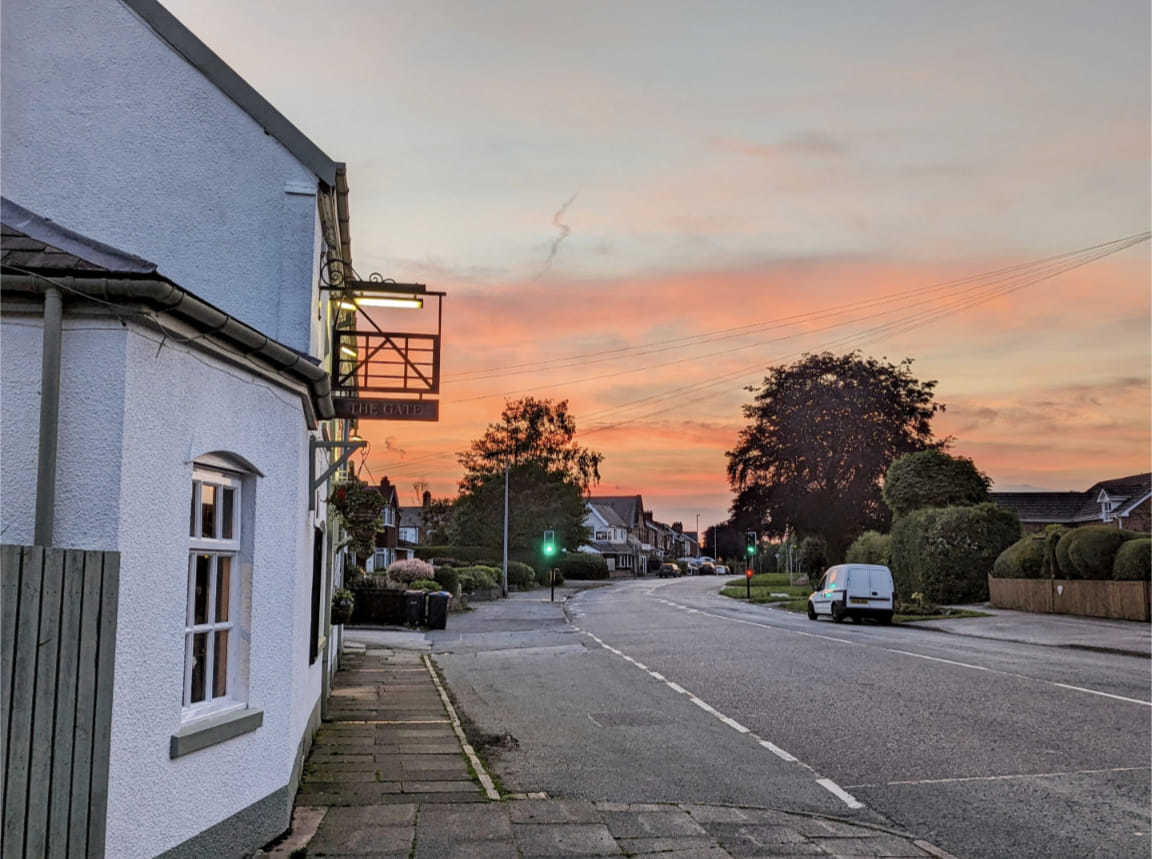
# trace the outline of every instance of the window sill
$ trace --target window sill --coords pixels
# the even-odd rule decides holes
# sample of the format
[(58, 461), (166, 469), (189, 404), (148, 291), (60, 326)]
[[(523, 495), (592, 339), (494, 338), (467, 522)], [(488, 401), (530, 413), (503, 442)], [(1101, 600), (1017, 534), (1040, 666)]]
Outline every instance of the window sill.
[(182, 727), (170, 737), (170, 758), (174, 759), (253, 731), (261, 727), (263, 720), (263, 710), (245, 708), (203, 718)]

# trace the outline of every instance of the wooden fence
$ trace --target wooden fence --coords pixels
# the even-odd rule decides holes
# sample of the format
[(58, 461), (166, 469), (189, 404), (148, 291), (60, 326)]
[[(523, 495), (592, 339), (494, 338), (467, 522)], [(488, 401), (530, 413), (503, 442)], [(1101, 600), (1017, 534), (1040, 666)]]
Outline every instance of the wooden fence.
[(1, 856), (11, 857), (100, 857), (104, 852), (119, 569), (119, 553), (28, 546), (0, 545), (1, 677), (3, 755)]
[(1151, 615), (1149, 582), (1139, 581), (1045, 579), (1013, 579), (989, 577), (990, 602), (995, 607), (1033, 612), (1066, 614), (1143, 621), (1148, 621)]

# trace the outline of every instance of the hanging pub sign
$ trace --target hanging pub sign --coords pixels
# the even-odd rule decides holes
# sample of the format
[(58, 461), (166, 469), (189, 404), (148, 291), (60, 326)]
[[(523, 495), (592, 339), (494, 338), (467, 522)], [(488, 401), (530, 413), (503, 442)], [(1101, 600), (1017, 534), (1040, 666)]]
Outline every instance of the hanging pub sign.
[(340, 397), (333, 400), (335, 408), (335, 417), (343, 419), (377, 419), (415, 421), (437, 421), (439, 417), (438, 400), (372, 399), (353, 397)]
[[(346, 419), (370, 419), (409, 421), (438, 421), (438, 401), (429, 397), (439, 394), (443, 292), (431, 292), (422, 284), (397, 283), (375, 275), (368, 280), (345, 280), (327, 286), (336, 305), (332, 330), (332, 394), (337, 418)], [(436, 301), (435, 331), (395, 331), (391, 310), (424, 310), (429, 300)], [(377, 322), (377, 314), (389, 320), (386, 329)]]

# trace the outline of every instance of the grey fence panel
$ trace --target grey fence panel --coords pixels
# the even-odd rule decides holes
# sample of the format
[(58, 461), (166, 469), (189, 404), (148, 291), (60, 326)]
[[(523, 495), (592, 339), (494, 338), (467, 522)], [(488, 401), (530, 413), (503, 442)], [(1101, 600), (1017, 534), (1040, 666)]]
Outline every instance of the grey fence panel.
[(103, 856), (119, 573), (119, 553), (3, 545), (0, 549), (0, 596), (3, 600), (2, 667), (0, 682), (4, 698), (3, 811), (0, 854), (12, 857)]
[(119, 565), (120, 557), (118, 553), (105, 553), (103, 557), (101, 585), (100, 620), (98, 632), (97, 685), (98, 692), (94, 715), (92, 769), (89, 803), (88, 857), (102, 857), (105, 838), (113, 690), (116, 632), (119, 592)]
[(39, 608), (44, 549), (38, 547), (28, 547), (12, 571), (5, 569), (4, 576), (11, 574), (19, 576), (20, 586), (11, 693), (8, 703), (12, 710), (5, 754), (4, 776), (6, 783), (2, 852), (5, 857), (18, 857), (23, 855), (35, 683), (36, 656), (39, 627)]
[(101, 553), (70, 550), (65, 554), (65, 567), (61, 607), (60, 634), (61, 645), (58, 662), (56, 686), (57, 703), (53, 745), (54, 753), (49, 816), (51, 824), (48, 836), (48, 856), (68, 856), (69, 817), (71, 796), (71, 775), (74, 740), (76, 693), (79, 659), (79, 644), (83, 598), (83, 588), (86, 568), (101, 564)]
[(25, 856), (46, 856), (49, 798), (51, 785), (57, 661), (59, 646), (59, 622), (64, 562), (64, 551), (45, 550), (40, 594), (39, 631), (37, 636), (35, 692), (33, 702), (31, 750), (29, 763), (28, 794), (25, 827)]
[[(20, 587), (21, 552), (18, 546), (2, 546), (0, 550), (0, 742), (4, 743), (2, 751), (4, 768), (0, 775), (0, 809), (6, 809), (8, 757), (7, 741), (9, 736), (13, 672)], [(0, 813), (0, 840), (3, 832), (3, 815)]]

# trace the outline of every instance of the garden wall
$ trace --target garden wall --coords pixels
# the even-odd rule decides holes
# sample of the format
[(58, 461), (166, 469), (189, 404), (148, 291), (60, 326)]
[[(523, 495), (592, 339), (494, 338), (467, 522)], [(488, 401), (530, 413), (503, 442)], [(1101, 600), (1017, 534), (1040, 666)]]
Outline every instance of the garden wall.
[(996, 578), (989, 576), (990, 602), (993, 607), (1041, 613), (1055, 613), (1143, 621), (1149, 621), (1152, 614), (1149, 583), (1144, 581), (1084, 580), (1054, 579), (1018, 579)]

